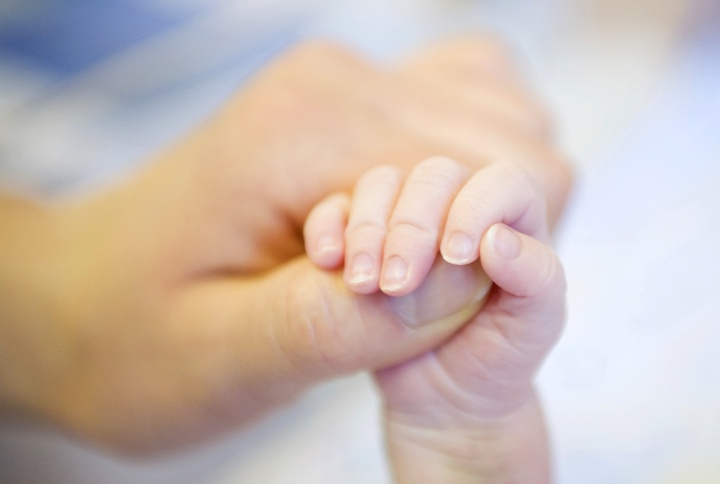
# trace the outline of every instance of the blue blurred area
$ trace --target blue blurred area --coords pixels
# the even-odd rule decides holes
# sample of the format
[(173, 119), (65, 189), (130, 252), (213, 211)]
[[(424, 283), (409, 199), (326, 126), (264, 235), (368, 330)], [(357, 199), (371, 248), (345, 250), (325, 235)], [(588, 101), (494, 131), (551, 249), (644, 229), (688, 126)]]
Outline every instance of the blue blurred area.
[(209, 115), (257, 68), (297, 38), (305, 13), (291, 4), (254, 1), (148, 0), (12, 0), (15, 4), (0, 0), (0, 183), (46, 193), (67, 190), (108, 179), (142, 160)]
[(73, 75), (104, 59), (150, 38), (156, 33), (181, 24), (185, 19), (183, 15), (166, 15), (160, 11), (146, 8), (140, 3), (127, 0), (68, 0), (60, 2), (44, 2), (0, 28), (0, 47), (4, 52), (37, 68), (61, 76)]

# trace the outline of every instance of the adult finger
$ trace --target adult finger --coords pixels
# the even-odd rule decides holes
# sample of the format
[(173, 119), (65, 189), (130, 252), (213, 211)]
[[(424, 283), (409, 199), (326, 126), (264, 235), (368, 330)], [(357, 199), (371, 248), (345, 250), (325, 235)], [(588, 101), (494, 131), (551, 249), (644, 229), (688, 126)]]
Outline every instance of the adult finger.
[(460, 36), (433, 44), (401, 65), (401, 71), (419, 80), (435, 83), (438, 89), (461, 100), (474, 109), (494, 114), (501, 120), (506, 120), (529, 134), (548, 139), (552, 132), (552, 122), (546, 108), (526, 84), (525, 76), (517, 61), (517, 57), (506, 44), (493, 37), (487, 36)]
[[(404, 91), (395, 96), (397, 105), (403, 98), (403, 92), (415, 101), (406, 103), (395, 114), (400, 116), (404, 125), (423, 139), (445, 149), (442, 153), (479, 167), (491, 161), (500, 159), (517, 163), (525, 167), (540, 185), (547, 198), (551, 225), (555, 224), (569, 195), (572, 179), (570, 164), (548, 140), (553, 130), (552, 122), (544, 105), (522, 80), (527, 77), (518, 66), (514, 53), (504, 44), (493, 37), (465, 36), (436, 43), (408, 59), (399, 69), (406, 74), (402, 79)], [(415, 79), (415, 83), (408, 81), (408, 76)]]
[(379, 292), (369, 295), (356, 294), (347, 288), (339, 274), (318, 269), (306, 258), (301, 257), (264, 276), (250, 279), (229, 277), (206, 281), (187, 292), (177, 310), (177, 334), (185, 334), (189, 331), (198, 354), (208, 354), (198, 361), (197, 373), (203, 375), (202, 382), (221, 394), (227, 411), (242, 414), (238, 418), (263, 412), (271, 403), (281, 403), (313, 383), (332, 377), (391, 366), (424, 353), (446, 339), (477, 312), (492, 284), (478, 265), (452, 266), (439, 259), (419, 289), (408, 296), (395, 298)]
[(491, 77), (507, 82), (521, 82), (523, 77), (522, 71), (518, 65), (515, 53), (511, 51), (507, 43), (495, 36), (486, 34), (466, 34), (452, 37), (437, 41), (425, 47), (413, 55), (409, 55), (404, 65), (410, 69), (435, 69), (450, 76), (454, 76), (475, 79)]

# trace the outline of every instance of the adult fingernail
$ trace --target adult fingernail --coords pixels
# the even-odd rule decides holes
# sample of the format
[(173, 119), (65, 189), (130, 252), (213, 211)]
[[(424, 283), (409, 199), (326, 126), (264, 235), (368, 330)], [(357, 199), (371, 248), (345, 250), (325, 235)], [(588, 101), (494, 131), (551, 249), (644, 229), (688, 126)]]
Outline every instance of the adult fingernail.
[(362, 252), (355, 255), (351, 261), (349, 283), (355, 285), (363, 284), (373, 279), (374, 273), (374, 260), (368, 253)]
[(497, 255), (507, 260), (511, 260), (515, 259), (520, 255), (522, 248), (522, 241), (514, 230), (503, 224), (494, 224), (488, 231), (488, 236), (491, 248)]
[(408, 266), (405, 260), (398, 256), (394, 256), (387, 260), (384, 266), (382, 274), (382, 280), (380, 286), (384, 292), (394, 292), (404, 287), (408, 274)]
[(469, 235), (463, 232), (453, 232), (449, 237), (446, 243), (444, 254), (444, 259), (448, 262), (454, 264), (463, 264), (468, 262), (472, 259), (473, 243)]

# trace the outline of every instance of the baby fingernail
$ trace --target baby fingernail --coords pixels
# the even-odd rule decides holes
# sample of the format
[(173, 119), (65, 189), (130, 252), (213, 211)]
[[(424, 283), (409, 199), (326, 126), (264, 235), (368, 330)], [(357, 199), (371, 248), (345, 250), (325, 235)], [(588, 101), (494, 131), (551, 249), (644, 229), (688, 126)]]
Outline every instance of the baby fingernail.
[(374, 260), (368, 253), (362, 252), (355, 255), (351, 261), (349, 283), (355, 285), (363, 284), (373, 279), (374, 271)]
[(522, 242), (517, 234), (510, 228), (503, 224), (494, 224), (488, 231), (487, 235), (489, 239), (490, 245), (494, 252), (501, 257), (507, 260), (512, 260), (516, 258), (520, 255), (522, 248)]
[(453, 232), (449, 237), (446, 243), (444, 253), (444, 259), (448, 262), (454, 264), (463, 264), (468, 262), (471, 260), (473, 253), (473, 242), (469, 235), (463, 232)]
[(383, 291), (392, 292), (399, 290), (405, 285), (408, 273), (408, 265), (400, 256), (394, 256), (387, 260), (384, 266), (382, 275), (381, 288)]
[(315, 245), (315, 249), (318, 254), (324, 254), (330, 252), (334, 252), (338, 249), (338, 245), (335, 240), (332, 236), (327, 234), (323, 234), (318, 237)]

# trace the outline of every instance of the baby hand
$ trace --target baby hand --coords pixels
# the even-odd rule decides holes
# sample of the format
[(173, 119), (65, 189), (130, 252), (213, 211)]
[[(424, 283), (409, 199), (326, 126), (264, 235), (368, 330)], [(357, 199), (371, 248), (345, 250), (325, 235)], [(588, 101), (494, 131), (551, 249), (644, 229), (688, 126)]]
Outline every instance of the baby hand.
[(458, 265), (470, 264), (478, 260), (481, 239), (493, 224), (503, 223), (540, 240), (547, 240), (545, 200), (527, 174), (515, 165), (496, 163), (473, 173), (466, 166), (447, 158), (435, 157), (418, 164), (405, 179), (398, 168), (386, 166), (371, 169), (360, 178), (351, 197), (341, 193), (331, 195), (314, 207), (305, 224), (306, 252), (316, 265), (326, 269), (336, 269), (343, 265), (346, 286), (356, 293), (369, 294), (381, 290), (392, 297), (406, 295), (418, 288), (431, 268), (439, 249), (446, 262)]
[[(547, 448), (542, 419), (532, 385), (534, 374), (560, 334), (564, 322), (565, 280), (560, 261), (546, 244), (549, 239), (544, 199), (530, 177), (514, 165), (496, 163), (474, 173), (450, 159), (434, 158), (419, 164), (402, 183), (401, 173), (391, 167), (373, 169), (359, 180), (352, 198), (337, 193), (315, 206), (305, 226), (307, 252), (314, 263), (329, 270), (345, 265), (344, 278), (349, 289), (362, 294), (380, 290), (394, 297), (409, 294), (421, 285), (439, 251), (445, 261), (459, 266), (478, 262), (494, 286), (481, 309), (476, 307), (468, 322), (436, 349), (402, 364), (375, 372), (384, 401), (386, 430), (390, 454), (397, 482), (544, 482), (549, 478)], [(432, 286), (434, 291), (453, 291), (457, 288)]]

